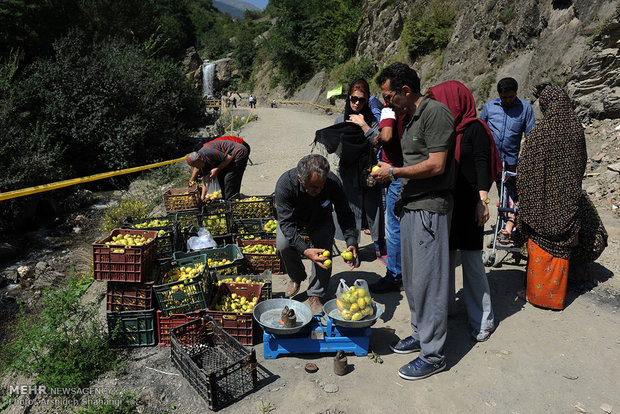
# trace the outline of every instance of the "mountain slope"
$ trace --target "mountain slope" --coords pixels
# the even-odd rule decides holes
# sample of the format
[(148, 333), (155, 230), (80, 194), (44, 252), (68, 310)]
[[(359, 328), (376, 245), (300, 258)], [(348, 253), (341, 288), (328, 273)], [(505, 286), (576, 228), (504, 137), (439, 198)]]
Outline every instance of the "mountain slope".
[(260, 8), (250, 3), (240, 0), (214, 0), (213, 5), (219, 10), (224, 13), (230, 14), (234, 17), (243, 17), (244, 10), (256, 11), (260, 11)]

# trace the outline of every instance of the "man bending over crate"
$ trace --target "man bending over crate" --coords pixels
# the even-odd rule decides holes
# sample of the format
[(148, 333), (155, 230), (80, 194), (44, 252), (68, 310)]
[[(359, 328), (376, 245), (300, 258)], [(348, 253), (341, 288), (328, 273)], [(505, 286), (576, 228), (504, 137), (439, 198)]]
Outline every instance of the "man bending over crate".
[[(286, 271), (291, 279), (284, 295), (290, 299), (299, 292), (300, 284), (307, 276), (300, 254), (302, 254), (313, 262), (311, 276), (309, 282), (307, 303), (313, 314), (323, 313), (322, 300), (331, 276), (331, 258), (322, 254), (333, 247), (335, 228), (332, 212), (335, 210), (338, 222), (347, 243), (347, 249), (352, 255), (351, 263), (357, 263), (357, 233), (354, 214), (350, 208), (339, 179), (331, 172), (327, 158), (317, 154), (303, 156), (296, 167), (284, 173), (277, 182), (275, 192), (275, 199), (277, 207), (278, 224), (276, 232), (276, 247), (282, 258)], [(300, 232), (301, 228), (307, 228), (313, 248), (302, 238)]]
[(203, 190), (200, 198), (204, 201), (207, 193), (208, 183), (212, 180), (217, 178), (224, 199), (231, 199), (240, 192), (242, 178), (248, 162), (250, 153), (250, 146), (242, 139), (238, 137), (228, 136), (215, 139), (204, 144), (200, 150), (186, 155), (186, 161), (193, 169), (190, 179), (190, 185), (198, 176), (201, 173), (203, 177)]

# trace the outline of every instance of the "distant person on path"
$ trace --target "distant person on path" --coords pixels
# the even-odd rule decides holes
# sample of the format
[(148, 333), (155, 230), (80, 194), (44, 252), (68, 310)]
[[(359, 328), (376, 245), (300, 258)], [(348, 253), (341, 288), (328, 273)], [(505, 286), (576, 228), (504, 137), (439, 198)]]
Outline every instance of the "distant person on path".
[(256, 108), (257, 102), (257, 97), (254, 95), (253, 94), (253, 99), (252, 104), (253, 102), (253, 107)]
[(384, 163), (379, 163), (381, 168), (372, 173), (375, 178), (383, 181), (401, 178), (402, 184), (401, 197), (402, 201), (401, 226), (402, 271), (404, 288), (411, 313), (411, 325), (413, 333), (390, 346), (394, 352), (404, 354), (421, 351), (418, 357), (398, 370), (398, 375), (407, 380), (422, 379), (444, 370), (446, 366), (444, 348), (447, 331), (448, 302), (450, 283), (449, 232), (453, 201), (451, 192), (454, 184), (454, 160), (455, 130), (453, 117), (448, 107), (420, 93), (420, 79), (415, 71), (403, 63), (395, 63), (382, 70), (377, 80), (386, 105), (394, 110), (397, 115), (406, 115), (401, 142), (404, 161), (403, 167), (397, 167)]
[(582, 222), (579, 212), (580, 199), (582, 194), (582, 181), (587, 161), (587, 152), (583, 127), (573, 112), (569, 96), (564, 89), (556, 86), (547, 86), (540, 95), (539, 102), (543, 118), (531, 131), (525, 143), (518, 164), (517, 188), (520, 199), (518, 221), (519, 232), (527, 243), (528, 261), (526, 273), (526, 296), (528, 301), (537, 306), (553, 309), (563, 309), (572, 250), (578, 245)]
[(501, 168), (501, 162), (498, 156), (492, 133), (483, 121), (476, 117), (476, 108), (473, 95), (465, 85), (457, 81), (446, 81), (430, 88), (427, 94), (450, 109), (454, 118), (456, 129), (455, 159), (457, 171), (455, 188), (453, 193), (454, 201), (450, 232), (450, 267), (451, 271), (450, 306), (454, 303), (455, 269), (457, 265), (457, 250), (460, 251), (463, 280), (463, 296), (472, 331), (470, 336), (478, 342), (487, 341), (495, 327), (489, 284), (481, 257), (484, 235), (484, 224), (489, 220), (489, 201), (488, 192)]
[[(521, 141), (523, 136), (527, 137), (535, 122), (534, 112), (531, 105), (517, 96), (518, 84), (514, 78), (507, 77), (500, 80), (497, 85), (497, 90), (499, 97), (486, 103), (481, 112), (480, 117), (489, 127), (493, 135), (505, 171), (516, 172), (517, 162), (521, 146)], [(519, 200), (513, 178), (505, 183), (510, 196), (515, 203)], [(514, 225), (514, 216), (511, 212), (503, 234), (506, 240), (510, 239)], [(501, 175), (495, 179), (499, 194)]]
[(246, 168), (250, 153), (250, 148), (249, 144), (239, 137), (225, 136), (205, 143), (201, 149), (186, 155), (186, 161), (193, 169), (189, 182), (193, 183), (200, 173), (203, 178), (203, 189), (201, 197), (204, 201), (207, 193), (208, 183), (212, 180), (217, 178), (222, 191), (223, 198), (227, 200), (231, 199), (240, 192), (241, 184), (244, 172)]
[(250, 108), (253, 108), (254, 106), (254, 101), (255, 99), (251, 94), (248, 99), (249, 100), (249, 104)]
[[(300, 284), (307, 276), (300, 254), (313, 261), (311, 276), (309, 282), (307, 303), (314, 314), (322, 313), (323, 309), (321, 301), (325, 295), (331, 274), (331, 267), (324, 264), (328, 258), (320, 255), (326, 250), (331, 250), (334, 241), (335, 227), (331, 212), (335, 211), (339, 226), (345, 236), (347, 250), (353, 253), (352, 264), (357, 262), (357, 237), (354, 216), (345, 197), (340, 181), (330, 170), (329, 163), (325, 157), (317, 154), (312, 154), (303, 157), (298, 163), (297, 167), (285, 172), (278, 180), (275, 191), (275, 201), (277, 206), (278, 224), (276, 232), (276, 247), (283, 260), (286, 271), (290, 279), (284, 295), (290, 299), (299, 292)], [(310, 248), (300, 235), (303, 228), (308, 229), (310, 239), (314, 248)]]

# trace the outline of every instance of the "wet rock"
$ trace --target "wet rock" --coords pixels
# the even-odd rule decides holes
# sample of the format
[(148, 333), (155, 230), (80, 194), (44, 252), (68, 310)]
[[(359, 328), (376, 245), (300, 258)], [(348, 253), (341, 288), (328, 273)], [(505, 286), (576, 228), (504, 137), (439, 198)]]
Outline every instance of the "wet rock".
[(26, 279), (30, 277), (32, 277), (33, 270), (31, 266), (23, 265), (24, 266), (20, 266), (16, 269), (20, 279)]

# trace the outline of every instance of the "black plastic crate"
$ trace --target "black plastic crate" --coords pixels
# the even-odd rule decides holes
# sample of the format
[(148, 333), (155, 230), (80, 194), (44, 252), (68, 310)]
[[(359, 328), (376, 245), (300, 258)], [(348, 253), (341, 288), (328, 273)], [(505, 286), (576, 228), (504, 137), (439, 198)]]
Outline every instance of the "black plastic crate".
[[(203, 255), (206, 257), (206, 263), (214, 275), (236, 275), (242, 273), (245, 267), (245, 261), (240, 249), (237, 245), (228, 244), (223, 247), (199, 250), (191, 252), (175, 252), (173, 257), (175, 260), (184, 259), (196, 256)], [(220, 263), (223, 261), (227, 261), (229, 263)]]
[(268, 218), (276, 216), (275, 207), (275, 199), (274, 195), (266, 195), (262, 196), (239, 196), (231, 201), (232, 220), (238, 219), (257, 218)]
[(178, 227), (176, 224), (176, 214), (170, 213), (165, 217), (140, 218), (136, 217), (127, 217), (123, 223), (121, 228), (132, 229), (141, 229), (156, 230), (158, 233), (157, 238), (158, 242), (157, 249), (157, 258), (167, 258), (172, 257), (172, 253), (178, 249)]
[(180, 371), (182, 375), (205, 401), (211, 410), (218, 410), (242, 398), (251, 392), (258, 385), (257, 365), (255, 351), (247, 348), (217, 325), (212, 317), (206, 316), (172, 329), (171, 338), (171, 358), (174, 366)]
[(230, 214), (223, 212), (216, 212), (204, 213), (204, 212), (198, 216), (198, 226), (206, 229), (210, 231), (213, 236), (221, 236), (231, 234)]
[(139, 311), (107, 312), (108, 329), (110, 340), (111, 347), (132, 347), (153, 346), (157, 343), (155, 326), (154, 309)]

